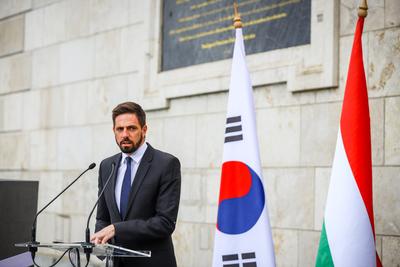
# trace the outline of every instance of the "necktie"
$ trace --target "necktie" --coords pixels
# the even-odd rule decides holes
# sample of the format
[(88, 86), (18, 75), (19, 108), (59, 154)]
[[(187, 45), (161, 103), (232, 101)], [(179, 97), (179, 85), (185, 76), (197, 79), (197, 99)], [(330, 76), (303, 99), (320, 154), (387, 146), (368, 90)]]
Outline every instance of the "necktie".
[(128, 206), (129, 196), (131, 189), (131, 164), (132, 158), (128, 157), (126, 159), (127, 166), (122, 185), (120, 200), (120, 210), (121, 218), (124, 219), (127, 211)]

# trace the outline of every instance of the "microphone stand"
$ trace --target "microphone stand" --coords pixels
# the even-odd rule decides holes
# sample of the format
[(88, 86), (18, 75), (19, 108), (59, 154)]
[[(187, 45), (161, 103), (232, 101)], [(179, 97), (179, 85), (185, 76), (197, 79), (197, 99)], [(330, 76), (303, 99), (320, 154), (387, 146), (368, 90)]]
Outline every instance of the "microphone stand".
[(87, 266), (90, 260), (90, 255), (93, 251), (94, 244), (90, 242), (90, 230), (89, 225), (91, 217), (94, 211), (97, 206), (99, 201), (103, 194), (110, 180), (113, 175), (115, 168), (115, 162), (112, 162), (111, 166), (111, 170), (110, 174), (105, 183), (100, 193), (99, 192), (98, 198), (90, 213), (88, 217), (86, 230), (85, 231), (85, 241), (82, 245), (84, 249), (84, 253), (86, 254), (87, 263), (86, 266)]
[(36, 214), (32, 225), (31, 234), (31, 241), (28, 246), (28, 250), (32, 253), (31, 254), (33, 261), (35, 257), (35, 253), (37, 252), (37, 247), (40, 243), (36, 241), (36, 237), (37, 219), (38, 215), (41, 213), (51, 204), (62, 194), (69, 188), (84, 174), (89, 170), (95, 168), (96, 164), (92, 163), (93, 164), (90, 164), (88, 168), (84, 171), (73, 181), (64, 189), (57, 195), (46, 205), (38, 212)]

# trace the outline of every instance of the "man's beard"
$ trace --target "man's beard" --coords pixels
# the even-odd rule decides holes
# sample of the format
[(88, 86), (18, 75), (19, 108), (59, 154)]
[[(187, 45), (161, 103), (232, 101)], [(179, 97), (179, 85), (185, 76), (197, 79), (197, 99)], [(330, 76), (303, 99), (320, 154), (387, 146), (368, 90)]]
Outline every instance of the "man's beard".
[[(117, 143), (121, 151), (124, 153), (130, 154), (135, 152), (140, 146), (143, 140), (143, 136), (141, 134), (139, 141), (135, 143), (130, 140), (127, 138), (123, 139), (119, 144)], [(133, 145), (130, 147), (123, 147), (122, 144), (124, 141), (125, 143), (130, 142), (128, 143)]]

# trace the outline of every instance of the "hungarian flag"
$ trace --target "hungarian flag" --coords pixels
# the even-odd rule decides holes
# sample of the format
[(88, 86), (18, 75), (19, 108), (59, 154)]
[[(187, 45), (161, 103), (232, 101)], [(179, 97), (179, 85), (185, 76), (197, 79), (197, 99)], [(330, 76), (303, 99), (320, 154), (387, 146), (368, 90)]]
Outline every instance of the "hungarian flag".
[(382, 266), (376, 252), (373, 207), (370, 123), (367, 88), (363, 64), (362, 43), (361, 37), (365, 18), (359, 17), (355, 33), (343, 103), (339, 129), (328, 194), (318, 253), (316, 262), (316, 266), (358, 266), (363, 267)]
[(245, 61), (245, 54), (242, 31), (239, 27), (236, 32), (229, 93), (224, 144), (223, 160), (217, 221), (214, 245), (213, 267), (224, 266), (275, 266), (275, 259), (266, 199), (262, 179), (262, 170), (259, 157), (259, 151), (256, 130), (256, 124), (252, 88), (249, 75)]

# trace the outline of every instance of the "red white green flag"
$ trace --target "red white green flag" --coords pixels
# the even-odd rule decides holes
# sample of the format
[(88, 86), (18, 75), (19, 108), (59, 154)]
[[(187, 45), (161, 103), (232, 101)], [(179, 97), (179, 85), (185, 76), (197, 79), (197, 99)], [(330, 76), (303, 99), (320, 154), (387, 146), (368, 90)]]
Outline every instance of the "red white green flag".
[(356, 28), (350, 61), (337, 141), (325, 211), (324, 219), (316, 262), (316, 266), (358, 266), (362, 267), (375, 266), (382, 266), (376, 251), (373, 207), (370, 123), (367, 88), (363, 63), (362, 42), (361, 38), (364, 24), (364, 17), (359, 17)]

